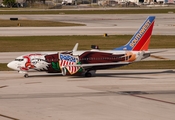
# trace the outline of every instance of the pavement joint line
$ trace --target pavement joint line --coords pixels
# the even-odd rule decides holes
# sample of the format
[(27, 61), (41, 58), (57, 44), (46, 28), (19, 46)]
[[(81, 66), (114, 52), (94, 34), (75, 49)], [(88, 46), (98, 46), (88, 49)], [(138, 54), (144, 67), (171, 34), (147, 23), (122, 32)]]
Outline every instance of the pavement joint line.
[(7, 118), (13, 120), (21, 120), (13, 117), (11, 117), (6, 115), (0, 114), (1, 117)]
[[(121, 91), (117, 93), (124, 95), (129, 95), (135, 97), (146, 99), (159, 102), (166, 103), (170, 104), (175, 105), (175, 103), (173, 102), (166, 101), (158, 99), (148, 97), (140, 96), (146, 94), (151, 94), (146, 92), (140, 91)], [(138, 96), (138, 94), (139, 94), (139, 95)]]
[(0, 86), (0, 88), (8, 87), (8, 85), (3, 85), (5, 86)]
[(141, 98), (155, 101), (159, 102), (166, 103), (170, 104), (175, 105), (175, 103), (173, 102), (166, 101), (152, 98), (142, 96), (133, 94), (130, 94), (130, 96)]
[(27, 83), (24, 84), (32, 84), (43, 83), (41, 82), (29, 82)]

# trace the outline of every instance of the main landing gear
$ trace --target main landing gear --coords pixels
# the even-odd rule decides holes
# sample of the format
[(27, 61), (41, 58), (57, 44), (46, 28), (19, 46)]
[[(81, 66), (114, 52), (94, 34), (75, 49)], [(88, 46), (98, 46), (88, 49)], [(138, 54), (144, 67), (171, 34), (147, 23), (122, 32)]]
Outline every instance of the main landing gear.
[(90, 72), (86, 72), (85, 75), (85, 77), (92, 77), (92, 74)]
[(87, 70), (84, 74), (85, 77), (90, 77), (95, 76), (96, 70)]

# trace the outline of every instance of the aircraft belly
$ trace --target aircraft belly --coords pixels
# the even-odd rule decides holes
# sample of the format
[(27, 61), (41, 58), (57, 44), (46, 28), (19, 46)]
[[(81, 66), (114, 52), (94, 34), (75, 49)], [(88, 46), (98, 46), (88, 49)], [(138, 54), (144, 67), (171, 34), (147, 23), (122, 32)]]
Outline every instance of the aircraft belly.
[(97, 66), (93, 66), (87, 69), (92, 70), (97, 70), (110, 69), (118, 67), (125, 66), (122, 64), (120, 65), (109, 65)]

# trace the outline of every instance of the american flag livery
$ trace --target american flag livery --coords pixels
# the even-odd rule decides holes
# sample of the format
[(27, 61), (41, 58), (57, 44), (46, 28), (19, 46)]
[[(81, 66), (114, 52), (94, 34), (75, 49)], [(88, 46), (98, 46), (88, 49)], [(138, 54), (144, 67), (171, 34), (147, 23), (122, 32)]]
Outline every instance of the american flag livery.
[(75, 57), (68, 54), (60, 54), (59, 57), (60, 60), (59, 61), (60, 68), (66, 67), (66, 68), (71, 75), (77, 73), (80, 68), (81, 67), (77, 66), (76, 65), (78, 61), (78, 58)]

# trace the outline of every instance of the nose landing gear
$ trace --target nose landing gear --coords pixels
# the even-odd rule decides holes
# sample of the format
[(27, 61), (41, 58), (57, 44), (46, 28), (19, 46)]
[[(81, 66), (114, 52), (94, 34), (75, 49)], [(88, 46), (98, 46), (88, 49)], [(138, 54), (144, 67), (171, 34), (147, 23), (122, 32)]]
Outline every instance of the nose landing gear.
[(27, 78), (30, 76), (28, 74), (24, 74), (24, 77)]
[(24, 74), (24, 77), (27, 78), (29, 77), (28, 73), (25, 71), (18, 71), (19, 73)]

